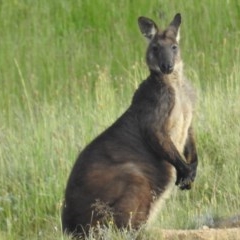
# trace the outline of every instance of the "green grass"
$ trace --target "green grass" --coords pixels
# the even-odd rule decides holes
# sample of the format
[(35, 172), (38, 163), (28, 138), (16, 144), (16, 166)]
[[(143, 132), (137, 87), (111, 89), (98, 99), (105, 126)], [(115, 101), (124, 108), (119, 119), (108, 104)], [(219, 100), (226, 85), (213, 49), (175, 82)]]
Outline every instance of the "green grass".
[[(160, 13), (160, 25), (165, 28), (176, 12), (181, 12), (183, 19), (181, 30), (181, 45), (186, 74), (198, 91), (199, 100), (194, 121), (197, 137), (200, 166), (194, 189), (188, 193), (176, 190), (166, 204), (156, 223), (159, 227), (170, 228), (195, 228), (210, 221), (215, 217), (232, 215), (240, 210), (240, 168), (239, 163), (240, 147), (240, 83), (240, 49), (239, 45), (240, 29), (240, 1), (213, 1), (173, 1), (169, 2), (156, 0), (123, 1), (53, 0), (30, 1), (4, 0), (0, 2), (0, 110), (0, 239), (14, 240), (19, 239), (67, 239), (61, 235), (60, 212), (64, 189), (71, 168), (79, 151), (93, 138), (110, 124), (126, 109), (137, 86), (148, 74), (144, 61), (144, 57), (146, 44), (138, 29), (136, 18), (142, 14), (157, 20)], [(128, 233), (116, 233), (112, 237), (113, 231), (106, 233), (106, 239), (131, 239), (132, 235)]]

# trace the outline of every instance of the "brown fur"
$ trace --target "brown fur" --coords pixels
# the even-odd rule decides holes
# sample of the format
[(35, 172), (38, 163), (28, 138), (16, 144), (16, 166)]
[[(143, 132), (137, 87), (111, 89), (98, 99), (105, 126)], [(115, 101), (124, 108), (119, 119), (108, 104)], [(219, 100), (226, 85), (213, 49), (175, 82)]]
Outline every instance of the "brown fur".
[(80, 154), (73, 168), (68, 181), (65, 194), (65, 201), (62, 214), (63, 231), (78, 236), (88, 231), (90, 226), (106, 224), (111, 217), (118, 228), (127, 227), (137, 228), (149, 219), (152, 221), (155, 211), (153, 207), (171, 188), (173, 182), (182, 189), (190, 189), (196, 175), (197, 163), (197, 156), (191, 123), (193, 110), (193, 92), (191, 87), (184, 79), (180, 54), (178, 49), (179, 27), (181, 20), (181, 15), (177, 14), (166, 30), (162, 32), (158, 30), (157, 26), (151, 19), (139, 17), (139, 25), (140, 29), (149, 42), (146, 59), (151, 74), (139, 87), (135, 93), (131, 104), (124, 114), (111, 126), (90, 143)]

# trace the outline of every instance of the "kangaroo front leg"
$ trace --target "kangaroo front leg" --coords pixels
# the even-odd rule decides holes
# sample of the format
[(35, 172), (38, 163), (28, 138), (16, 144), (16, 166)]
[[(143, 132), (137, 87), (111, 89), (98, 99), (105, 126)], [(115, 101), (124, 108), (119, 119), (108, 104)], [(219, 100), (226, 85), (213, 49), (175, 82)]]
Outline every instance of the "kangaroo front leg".
[(188, 181), (181, 182), (181, 176), (178, 176), (177, 182), (181, 183), (180, 184), (180, 189), (184, 190), (187, 189), (187, 190), (191, 189), (192, 185), (192, 182), (194, 182), (196, 176), (198, 163), (198, 159), (195, 141), (194, 134), (192, 127), (190, 127), (188, 131), (188, 137), (185, 146), (184, 150), (184, 154), (185, 158), (191, 169), (191, 172), (190, 177), (188, 180)]
[(195, 170), (194, 163), (189, 164), (184, 157), (178, 151), (171, 139), (165, 137), (165, 141), (164, 142), (161, 146), (163, 147), (163, 152), (167, 153), (165, 154), (164, 155), (164, 159), (170, 163), (174, 166), (177, 172), (177, 179), (175, 184), (179, 186), (181, 190), (182, 189), (191, 189), (191, 184), (193, 181), (195, 177)]
[(182, 184), (187, 185), (187, 183), (189, 183), (192, 178), (192, 170), (191, 165), (186, 162), (180, 154), (168, 135), (162, 133), (158, 134), (148, 129), (149, 130), (145, 132), (145, 136), (148, 140), (147, 142), (149, 146), (157, 156), (160, 159), (162, 159), (168, 162), (174, 166), (177, 172), (177, 178), (176, 185), (178, 185)]

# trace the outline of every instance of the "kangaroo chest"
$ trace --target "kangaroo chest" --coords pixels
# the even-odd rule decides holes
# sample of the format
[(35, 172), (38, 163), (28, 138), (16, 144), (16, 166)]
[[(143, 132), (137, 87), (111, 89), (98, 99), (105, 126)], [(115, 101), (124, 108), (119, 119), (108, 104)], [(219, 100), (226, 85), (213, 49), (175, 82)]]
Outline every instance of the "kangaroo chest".
[(180, 153), (183, 153), (185, 143), (187, 138), (188, 130), (190, 126), (192, 119), (192, 103), (190, 98), (187, 94), (186, 90), (184, 86), (180, 87), (182, 88), (175, 88), (175, 103), (168, 120), (168, 132), (171, 139)]

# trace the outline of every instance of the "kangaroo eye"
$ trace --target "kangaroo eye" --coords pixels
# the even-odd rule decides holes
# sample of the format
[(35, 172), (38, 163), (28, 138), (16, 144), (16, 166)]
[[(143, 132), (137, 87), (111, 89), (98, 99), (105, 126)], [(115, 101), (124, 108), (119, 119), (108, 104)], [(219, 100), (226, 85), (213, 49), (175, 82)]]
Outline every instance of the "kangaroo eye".
[(171, 46), (172, 50), (177, 50), (178, 48), (177, 44), (174, 44)]
[(159, 48), (159, 46), (158, 45), (154, 45), (153, 44), (152, 49), (154, 52), (158, 52)]

